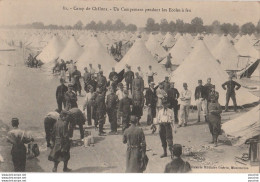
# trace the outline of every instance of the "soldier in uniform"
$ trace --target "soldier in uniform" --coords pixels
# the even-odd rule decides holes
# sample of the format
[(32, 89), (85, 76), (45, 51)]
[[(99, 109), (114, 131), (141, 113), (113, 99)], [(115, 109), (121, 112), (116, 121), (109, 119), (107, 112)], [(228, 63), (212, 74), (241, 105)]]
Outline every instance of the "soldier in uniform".
[(170, 77), (166, 76), (164, 81), (162, 82), (163, 84), (163, 88), (166, 93), (168, 93), (169, 89), (170, 89), (170, 85), (169, 78)]
[(124, 77), (126, 84), (127, 90), (130, 90), (132, 93), (132, 82), (134, 78), (134, 74), (131, 70), (131, 67), (129, 66), (127, 66), (128, 70), (124, 73), (123, 77)]
[(49, 112), (46, 116), (44, 120), (44, 125), (46, 137), (47, 147), (51, 147), (51, 143), (50, 142), (53, 129), (54, 125), (59, 118), (60, 116), (59, 111), (57, 108), (55, 111), (51, 112)]
[(86, 117), (85, 116), (81, 110), (77, 108), (73, 108), (68, 111), (68, 115), (66, 119), (66, 120), (69, 125), (69, 137), (72, 138), (73, 136), (73, 132), (76, 125), (80, 126), (79, 127), (80, 133), (80, 139), (83, 139), (84, 137), (84, 132), (83, 125), (84, 125), (86, 121)]
[(107, 80), (105, 76), (103, 76), (103, 71), (101, 71), (98, 73), (97, 82), (97, 86), (104, 95), (105, 95), (106, 91)]
[(73, 85), (71, 84), (68, 85), (68, 90), (65, 94), (65, 98), (66, 104), (65, 110), (70, 110), (72, 108), (76, 107), (76, 108), (78, 107), (77, 102), (77, 96), (75, 92), (73, 90)]
[(77, 92), (79, 92), (79, 96), (81, 96), (81, 89), (82, 89), (80, 81), (81, 75), (81, 73), (78, 69), (77, 71), (77, 66), (74, 66), (74, 73), (73, 71), (72, 76), (74, 79), (74, 88), (77, 95)]
[(113, 88), (111, 86), (110, 89), (110, 93), (107, 97), (106, 102), (106, 107), (109, 120), (111, 126), (111, 130), (110, 134), (117, 134), (117, 108), (119, 100), (118, 99), (117, 95), (115, 93)]
[(182, 146), (179, 144), (174, 144), (173, 147), (173, 152), (172, 150), (173, 156), (172, 161), (166, 165), (164, 173), (187, 173), (191, 171), (191, 167), (189, 163), (182, 160), (181, 156), (182, 154)]
[(52, 170), (52, 172), (57, 172), (58, 165), (62, 160), (64, 163), (63, 171), (65, 172), (69, 172), (72, 170), (67, 167), (69, 159), (70, 159), (70, 144), (71, 142), (69, 138), (68, 128), (68, 124), (66, 121), (67, 115), (68, 117), (68, 112), (66, 111), (62, 111), (60, 115), (60, 117), (56, 122), (54, 126), (52, 137), (53, 147), (49, 155), (48, 160), (52, 161), (54, 162), (54, 166)]
[(206, 123), (207, 121), (207, 98), (208, 92), (207, 94), (208, 90), (202, 85), (202, 80), (198, 80), (198, 85), (195, 90), (195, 94), (194, 94), (197, 107), (198, 113), (198, 121), (196, 122), (200, 122), (200, 115), (202, 109), (203, 111), (203, 115), (205, 118)]
[(64, 108), (66, 107), (65, 94), (68, 90), (68, 87), (65, 85), (64, 84), (65, 80), (61, 78), (60, 81), (61, 85), (58, 86), (56, 90), (56, 99), (59, 111), (60, 113), (62, 109), (62, 103)]
[(215, 90), (215, 85), (212, 85), (211, 87), (211, 91), (209, 93), (208, 98), (208, 102), (214, 101), (218, 101), (219, 97), (219, 93), (216, 91)]
[(92, 124), (93, 108), (93, 103), (94, 97), (93, 97), (95, 93), (94, 94), (94, 90), (92, 86), (90, 84), (88, 87), (89, 92), (87, 92), (85, 97), (85, 101), (83, 105), (83, 111), (85, 111), (85, 115), (87, 116), (88, 125), (91, 126)]
[(87, 67), (84, 68), (85, 72), (83, 76), (84, 86), (84, 90), (87, 92), (89, 92), (88, 89), (89, 84), (90, 86), (91, 75), (88, 71)]
[(120, 100), (119, 105), (119, 109), (118, 107), (120, 114), (121, 112), (122, 118), (122, 128), (123, 132), (126, 128), (128, 128), (130, 124), (129, 123), (132, 107), (133, 104), (132, 99), (131, 100), (128, 96), (128, 90), (124, 90), (124, 98)]
[(110, 72), (109, 76), (109, 80), (112, 81), (113, 81), (115, 75), (116, 76), (117, 76), (117, 72), (116, 74), (115, 69), (116, 68), (112, 67), (112, 72)]
[(126, 161), (126, 173), (141, 173), (144, 171), (140, 168), (141, 166), (141, 162), (146, 153), (146, 145), (145, 136), (143, 130), (137, 126), (136, 125), (137, 121), (135, 116), (131, 116), (130, 121), (131, 119), (131, 126), (127, 129), (124, 131), (123, 138), (123, 143), (126, 144), (127, 144)]
[(150, 88), (146, 90), (145, 98), (146, 102), (146, 105), (148, 108), (147, 125), (149, 125), (153, 124), (153, 120), (156, 116), (156, 107), (157, 97), (156, 92), (154, 88), (154, 82), (150, 82), (149, 87)]
[(133, 95), (134, 91), (139, 91), (143, 92), (144, 90), (144, 81), (142, 77), (140, 76), (138, 72), (135, 73), (135, 78), (133, 79), (132, 86), (132, 93)]
[(178, 99), (180, 94), (179, 93), (177, 89), (175, 88), (174, 87), (174, 82), (171, 82), (170, 85), (170, 87), (167, 93), (167, 99), (169, 103), (169, 108), (172, 109), (173, 109), (175, 118), (175, 122), (177, 122), (177, 124), (179, 120), (178, 119)]
[(95, 116), (96, 114), (95, 121), (95, 126), (99, 125), (99, 134), (100, 136), (105, 135), (105, 132), (103, 130), (103, 126), (105, 123), (106, 107), (105, 100), (105, 96), (100, 88), (97, 88), (95, 100), (95, 113), (96, 111)]
[(140, 126), (140, 121), (141, 117), (143, 114), (144, 98), (143, 92), (135, 90), (133, 93), (132, 100), (133, 102), (132, 115), (135, 115), (137, 120), (137, 125)]
[(174, 127), (174, 112), (170, 109), (168, 108), (168, 104), (167, 100), (164, 100), (163, 103), (163, 107), (159, 112), (157, 118), (157, 123), (155, 124), (159, 124), (160, 128), (159, 129), (159, 133), (162, 144), (163, 150), (164, 151), (162, 155), (160, 157), (162, 158), (167, 157), (167, 143), (170, 153), (172, 154), (173, 139), (172, 128), (172, 124)]
[(223, 89), (226, 90), (227, 90), (226, 95), (226, 99), (225, 112), (229, 111), (228, 110), (228, 106), (230, 98), (232, 99), (234, 107), (234, 110), (236, 113), (237, 109), (236, 96), (235, 89), (238, 90), (240, 89), (241, 85), (238, 83), (232, 80), (232, 76), (229, 76), (229, 81), (226, 82), (222, 84)]
[(161, 83), (163, 82), (159, 83), (159, 88), (157, 88), (156, 93), (158, 99), (157, 100), (156, 106), (157, 108), (157, 114), (162, 107), (163, 107), (162, 104), (163, 99), (167, 98), (167, 94), (163, 88), (163, 83)]
[(30, 136), (29, 136), (27, 132), (18, 128), (19, 124), (19, 122), (18, 118), (12, 118), (11, 124), (12, 124), (13, 129), (8, 132), (7, 137), (7, 142), (11, 143), (12, 145), (11, 154), (14, 167), (14, 172), (25, 172), (26, 162), (26, 148), (24, 144), (30, 143), (30, 142), (35, 140)]

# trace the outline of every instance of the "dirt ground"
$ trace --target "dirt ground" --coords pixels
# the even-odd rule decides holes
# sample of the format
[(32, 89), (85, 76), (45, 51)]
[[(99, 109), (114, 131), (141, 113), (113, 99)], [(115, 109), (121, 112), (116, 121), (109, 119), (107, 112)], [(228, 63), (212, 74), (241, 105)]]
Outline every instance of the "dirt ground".
[[(0, 75), (1, 79), (0, 84), (0, 118), (3, 122), (0, 122), (0, 153), (5, 161), (0, 163), (0, 171), (4, 172), (13, 171), (13, 168), (10, 154), (11, 146), (5, 140), (5, 136), (12, 117), (18, 117), (20, 120), (20, 127), (32, 133), (36, 141), (40, 147), (41, 153), (38, 158), (27, 160), (26, 172), (51, 172), (53, 166), (52, 162), (48, 161), (48, 155), (51, 150), (46, 148), (45, 136), (43, 124), (44, 117), (47, 113), (57, 108), (56, 104), (55, 93), (59, 80), (57, 76), (53, 76), (42, 69), (35, 69), (23, 67), (13, 67), (0, 65)], [(242, 172), (251, 173), (259, 171), (259, 166), (250, 166), (250, 163), (239, 160), (242, 164), (236, 161), (235, 157), (241, 157), (243, 153), (248, 153), (248, 145), (238, 146), (232, 146), (225, 136), (220, 137), (219, 146), (215, 148), (210, 142), (211, 138), (207, 124), (203, 121), (196, 124), (196, 110), (190, 112), (190, 121), (187, 127), (178, 128), (177, 133), (173, 135), (173, 142), (178, 143), (183, 145), (184, 153), (183, 158), (191, 164), (192, 168), (192, 172), (198, 173), (203, 172), (211, 173), (216, 172), (227, 172), (231, 173)], [(119, 135), (109, 135), (100, 137), (93, 127), (86, 127), (86, 130), (90, 131), (94, 134), (95, 145), (90, 147), (78, 146), (72, 147), (71, 152), (71, 158), (69, 162), (69, 167), (75, 172), (98, 173), (123, 173), (125, 170), (125, 160), (126, 146), (122, 142), (122, 135), (121, 128), (119, 128)], [(146, 126), (146, 118), (147, 112), (145, 109), (141, 122), (145, 134), (147, 145), (147, 154), (149, 158), (149, 162), (146, 173), (159, 173), (163, 172), (166, 164), (171, 161), (170, 156), (166, 158), (161, 159), (162, 149), (158, 131), (154, 134), (151, 134), (150, 127)], [(251, 109), (251, 108), (240, 109), (238, 113), (230, 112), (222, 114), (222, 123), (239, 116)], [(74, 140), (79, 140), (79, 130), (74, 130)], [(79, 97), (79, 108), (82, 109), (84, 97)], [(110, 131), (109, 121), (106, 121), (105, 129), (106, 133)], [(62, 172), (62, 164), (60, 164), (58, 171)], [(259, 82), (254, 82), (253, 85), (259, 85)]]

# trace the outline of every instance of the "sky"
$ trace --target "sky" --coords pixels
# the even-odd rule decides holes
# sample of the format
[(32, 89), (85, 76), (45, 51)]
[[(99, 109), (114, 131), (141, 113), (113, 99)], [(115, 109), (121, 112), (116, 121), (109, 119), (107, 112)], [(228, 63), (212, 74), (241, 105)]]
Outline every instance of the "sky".
[[(259, 20), (260, 14), (260, 2), (211, 2), (163, 1), (141, 1), (115, 0), (113, 1), (87, 0), (12, 0), (0, 0), (0, 25), (10, 25), (23, 24), (35, 22), (42, 22), (46, 25), (52, 24), (61, 25), (74, 25), (78, 20), (82, 21), (84, 25), (92, 21), (93, 20), (97, 22), (100, 21), (105, 22), (111, 19), (114, 23), (117, 19), (121, 19), (126, 24), (134, 23), (139, 27), (144, 27), (148, 18), (151, 17), (157, 22), (164, 18), (168, 20), (168, 22), (172, 21), (176, 21), (176, 19), (181, 19), (188, 23), (195, 17), (201, 17), (203, 20), (205, 25), (211, 24), (214, 20), (218, 20), (222, 23), (234, 23), (241, 25), (248, 22), (252, 22), (256, 25)], [(145, 9), (152, 9), (150, 8), (160, 9), (160, 12), (145, 12)], [(130, 8), (143, 9), (143, 11), (133, 12), (127, 11), (127, 9), (132, 9)], [(191, 12), (174, 12), (176, 9), (180, 10), (184, 9), (184, 11), (187, 9)], [(103, 9), (100, 12), (94, 9), (99, 7)], [(167, 12), (161, 12), (162, 8), (166, 9)], [(118, 8), (120, 11), (115, 11), (114, 7)], [(87, 6), (91, 10), (86, 10)], [(79, 10), (79, 8), (84, 8), (84, 10)], [(106, 7), (108, 11), (103, 11)], [(168, 12), (171, 7), (172, 12)]]

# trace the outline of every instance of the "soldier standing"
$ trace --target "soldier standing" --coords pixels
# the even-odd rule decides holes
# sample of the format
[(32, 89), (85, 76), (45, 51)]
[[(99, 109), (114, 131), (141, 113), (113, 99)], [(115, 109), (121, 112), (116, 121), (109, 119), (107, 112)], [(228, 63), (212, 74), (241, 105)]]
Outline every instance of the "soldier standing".
[(126, 159), (127, 159), (126, 164), (126, 173), (142, 173), (143, 171), (144, 170), (140, 169), (142, 158), (145, 156), (146, 152), (146, 145), (145, 136), (143, 130), (137, 126), (136, 125), (137, 121), (135, 116), (131, 116), (130, 121), (131, 119), (131, 126), (124, 131), (123, 138), (123, 143), (128, 145), (127, 146)]
[(56, 99), (58, 107), (59, 112), (61, 112), (62, 108), (62, 103), (64, 108), (66, 107), (65, 93), (68, 91), (68, 87), (65, 85), (64, 84), (65, 80), (61, 78), (60, 81), (61, 85), (58, 86), (56, 90)]
[(124, 77), (126, 84), (127, 90), (130, 90), (132, 93), (132, 82), (134, 78), (134, 74), (131, 70), (131, 67), (130, 66), (126, 67), (129, 69), (125, 72), (123, 77)]
[(89, 92), (87, 93), (86, 94), (85, 98), (85, 102), (83, 106), (83, 111), (86, 111), (85, 114), (87, 117), (88, 125), (91, 126), (92, 124), (93, 108), (93, 103), (94, 97), (93, 99), (94, 93), (94, 91), (92, 86), (90, 84), (88, 87)]
[(156, 92), (154, 88), (154, 82), (150, 82), (149, 87), (150, 88), (146, 90), (145, 98), (146, 102), (146, 105), (148, 108), (147, 125), (149, 125), (153, 124), (153, 120), (156, 116), (156, 107), (157, 97)]
[(205, 118), (206, 123), (207, 121), (207, 99), (206, 99), (208, 94), (206, 89), (202, 84), (202, 80), (198, 80), (198, 85), (195, 90), (195, 99), (197, 107), (198, 113), (198, 121), (196, 122), (200, 122), (200, 118), (201, 108), (203, 111), (203, 115)]
[(119, 105), (119, 109), (118, 107), (120, 113), (122, 114), (122, 128), (123, 132), (126, 128), (128, 128), (130, 124), (129, 125), (130, 116), (132, 108), (133, 102), (131, 101), (133, 100), (128, 97), (128, 90), (124, 90), (124, 97), (121, 101), (120, 99)]
[(168, 93), (169, 89), (170, 89), (170, 85), (169, 78), (170, 77), (166, 76), (164, 81), (162, 82), (163, 84), (163, 88), (166, 93)]
[(72, 76), (74, 79), (74, 88), (77, 95), (77, 92), (79, 92), (79, 96), (81, 96), (81, 89), (82, 89), (80, 81), (81, 75), (81, 73), (78, 69), (77, 71), (77, 66), (74, 66), (74, 73), (73, 71)]
[(136, 72), (135, 75), (136, 77), (133, 79), (132, 84), (132, 93), (133, 95), (134, 91), (138, 91), (143, 92), (144, 90), (144, 81), (142, 77), (140, 76), (138, 72)]
[(106, 102), (106, 107), (109, 120), (111, 126), (111, 130), (110, 134), (117, 134), (117, 108), (119, 100), (118, 99), (117, 95), (115, 93), (113, 88), (111, 86), (110, 89), (110, 93), (107, 97)]
[(112, 67), (112, 70), (109, 75), (109, 80), (112, 81), (113, 81), (114, 76), (117, 76), (117, 72), (116, 74), (115, 69), (116, 68)]
[(187, 83), (183, 83), (183, 87), (184, 89), (180, 94), (181, 103), (180, 104), (180, 114), (179, 127), (181, 127), (184, 122), (184, 126), (187, 126), (187, 124), (189, 116), (189, 111), (191, 102), (191, 98), (192, 94), (190, 90), (188, 90), (188, 86)]
[(88, 89), (89, 84), (90, 86), (91, 75), (88, 71), (87, 67), (84, 68), (85, 72), (83, 76), (84, 86), (84, 90), (87, 92), (89, 92)]
[(73, 85), (71, 84), (68, 85), (68, 90), (65, 94), (65, 98), (66, 104), (65, 110), (70, 110), (72, 108), (76, 107), (76, 108), (78, 107), (77, 102), (77, 96), (75, 92), (73, 90)]
[(240, 89), (241, 85), (238, 83), (232, 80), (232, 76), (229, 76), (229, 81), (226, 82), (222, 84), (223, 89), (226, 90), (227, 90), (226, 95), (226, 99), (225, 112), (229, 111), (228, 110), (228, 106), (230, 98), (232, 99), (234, 107), (234, 111), (237, 112), (237, 108), (236, 97), (235, 89), (238, 90)]
[(97, 86), (104, 95), (105, 95), (106, 91), (107, 80), (105, 76), (103, 76), (103, 71), (101, 71), (98, 73), (97, 82)]
[(171, 82), (170, 85), (170, 87), (167, 93), (167, 99), (169, 103), (169, 108), (172, 109), (173, 109), (175, 118), (175, 122), (177, 122), (177, 124), (179, 120), (178, 119), (178, 99), (180, 94), (179, 93), (177, 89), (175, 88), (174, 87), (174, 82)]
[(133, 93), (133, 97), (132, 98), (133, 104), (132, 115), (135, 115), (137, 120), (137, 125), (140, 126), (140, 121), (141, 117), (143, 114), (144, 98), (143, 92), (135, 90)]

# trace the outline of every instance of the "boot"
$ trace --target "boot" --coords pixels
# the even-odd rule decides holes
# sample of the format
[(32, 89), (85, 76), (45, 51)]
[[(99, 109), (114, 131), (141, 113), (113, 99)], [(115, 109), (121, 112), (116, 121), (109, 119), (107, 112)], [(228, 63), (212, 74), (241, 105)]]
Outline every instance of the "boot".
[(52, 170), (52, 172), (57, 172), (57, 169), (59, 162), (54, 162), (54, 166)]
[(64, 161), (64, 165), (63, 172), (68, 172), (73, 171), (71, 169), (67, 167), (68, 163), (68, 161)]
[(167, 157), (167, 150), (165, 146), (164, 149), (163, 147), (164, 153), (159, 157), (162, 158)]

